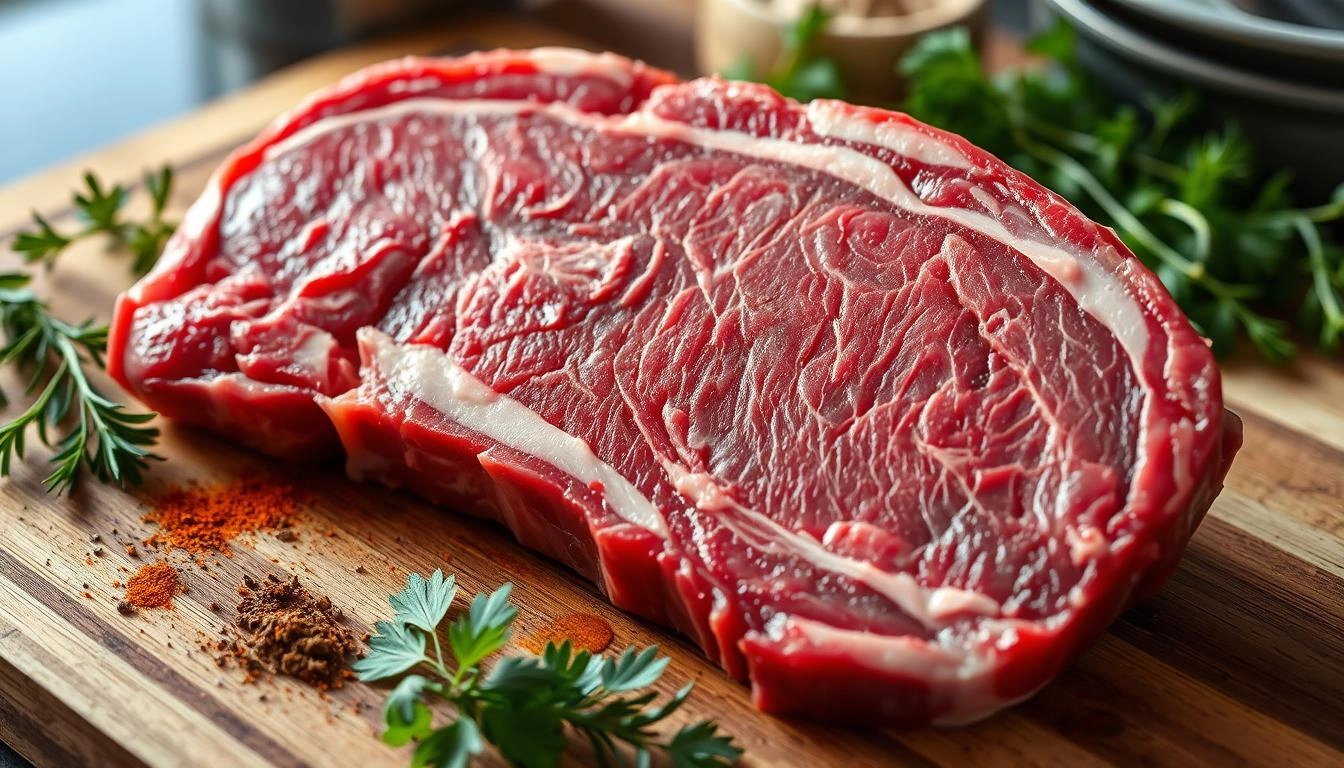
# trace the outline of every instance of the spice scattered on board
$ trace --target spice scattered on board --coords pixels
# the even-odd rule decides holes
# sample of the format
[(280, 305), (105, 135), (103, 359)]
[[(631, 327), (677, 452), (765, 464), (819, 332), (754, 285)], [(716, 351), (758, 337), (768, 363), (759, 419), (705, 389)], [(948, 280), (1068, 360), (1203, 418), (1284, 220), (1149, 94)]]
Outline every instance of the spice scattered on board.
[(551, 621), (545, 624), (537, 630), (520, 640), (520, 645), (528, 651), (538, 654), (543, 652), (548, 643), (560, 644), (568, 640), (575, 651), (586, 650), (592, 653), (598, 653), (606, 649), (613, 639), (613, 631), (608, 621), (596, 615), (580, 613), (567, 615)]
[(343, 613), (325, 596), (315, 596), (302, 586), (296, 576), (286, 580), (270, 575), (260, 581), (247, 576), (238, 591), (244, 598), (237, 606), (236, 637), (223, 637), (215, 645), (217, 662), (224, 666), (232, 660), (248, 671), (250, 681), (265, 672), (292, 677), (321, 689), (340, 688), (351, 675), (347, 662), (358, 651), (358, 644), (351, 630), (343, 624)]
[(145, 564), (127, 580), (124, 602), (136, 608), (172, 608), (172, 599), (182, 589), (177, 570), (163, 560)]
[(208, 551), (231, 552), (229, 541), (241, 534), (288, 528), (300, 514), (306, 498), (298, 489), (288, 484), (267, 478), (250, 478), (222, 485), (179, 488), (155, 498), (153, 509), (145, 516), (145, 521), (157, 524), (161, 530), (151, 536), (147, 543), (162, 546), (166, 551), (177, 548), (199, 555)]

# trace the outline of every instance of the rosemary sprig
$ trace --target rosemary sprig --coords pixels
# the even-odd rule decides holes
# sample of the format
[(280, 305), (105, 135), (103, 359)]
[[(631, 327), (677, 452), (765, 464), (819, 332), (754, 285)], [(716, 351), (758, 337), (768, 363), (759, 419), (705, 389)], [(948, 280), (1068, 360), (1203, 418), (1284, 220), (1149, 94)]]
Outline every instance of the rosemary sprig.
[[(0, 324), (7, 342), (0, 350), (0, 365), (12, 364), (29, 374), (25, 394), (34, 398), (28, 408), (0, 428), (0, 476), (8, 476), (13, 458), (23, 459), (28, 428), (34, 427), (42, 443), (57, 449), (51, 460), (57, 466), (43, 482), (47, 490), (59, 493), (73, 487), (80, 466), (85, 463), (100, 481), (121, 485), (138, 484), (148, 460), (160, 458), (150, 452), (159, 430), (144, 425), (156, 414), (126, 412), (123, 406), (106, 398), (89, 380), (85, 368), (91, 364), (102, 368), (107, 341), (107, 326), (86, 321), (76, 326), (52, 317), (46, 303), (38, 299), (28, 287), (30, 276), (20, 272), (0, 272)], [(2, 392), (0, 403), (9, 404)], [(68, 424), (63, 436), (58, 432)]]
[[(393, 620), (376, 622), (368, 654), (353, 667), (364, 682), (403, 676), (389, 696), (385, 709), (385, 742), (396, 747), (416, 742), (411, 765), (463, 768), (490, 743), (512, 764), (534, 768), (556, 765), (565, 751), (565, 726), (583, 735), (591, 744), (599, 764), (624, 763), (625, 750), (632, 751), (637, 765), (649, 766), (654, 750), (663, 753), (676, 768), (722, 768), (736, 762), (742, 751), (709, 720), (685, 726), (664, 741), (653, 727), (675, 712), (688, 698), (693, 686), (689, 683), (666, 701), (652, 707), (657, 693), (648, 689), (669, 665), (654, 647), (627, 650), (615, 659), (573, 651), (569, 643), (549, 644), (541, 656), (507, 656), (483, 671), (481, 662), (504, 646), (519, 610), (509, 602), (510, 584), (489, 595), (477, 594), (467, 610), (446, 628), (447, 653), (440, 639), (440, 629), (456, 594), (455, 578), (436, 571), (428, 579), (412, 573), (404, 590), (388, 598), (395, 612)], [(429, 702), (442, 700), (456, 708), (457, 719), (435, 728)], [(425, 674), (407, 674), (418, 667)]]

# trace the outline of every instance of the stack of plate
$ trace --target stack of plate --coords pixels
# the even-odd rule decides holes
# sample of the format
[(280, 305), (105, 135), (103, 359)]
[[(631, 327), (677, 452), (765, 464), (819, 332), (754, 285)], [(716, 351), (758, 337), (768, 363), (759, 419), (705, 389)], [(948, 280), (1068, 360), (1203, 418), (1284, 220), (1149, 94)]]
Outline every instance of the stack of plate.
[(1256, 141), (1266, 170), (1292, 169), (1303, 200), (1319, 199), (1344, 180), (1344, 4), (1336, 0), (1040, 0), (1038, 7), (1045, 18), (1064, 17), (1078, 30), (1080, 59), (1117, 98), (1141, 103), (1148, 94), (1167, 96), (1191, 86), (1203, 94), (1206, 116), (1212, 125), (1234, 119)]

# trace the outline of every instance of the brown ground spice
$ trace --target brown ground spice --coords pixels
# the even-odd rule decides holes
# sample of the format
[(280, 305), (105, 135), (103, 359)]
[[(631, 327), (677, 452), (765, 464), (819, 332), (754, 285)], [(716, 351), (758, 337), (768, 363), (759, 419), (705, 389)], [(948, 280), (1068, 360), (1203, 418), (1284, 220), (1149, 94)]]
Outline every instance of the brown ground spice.
[(229, 541), (243, 533), (289, 528), (301, 513), (306, 497), (291, 485), (268, 478), (251, 478), (223, 485), (175, 489), (158, 497), (144, 520), (157, 524), (161, 530), (151, 536), (147, 543), (169, 550), (177, 548), (199, 555), (208, 551), (230, 552)]
[(181, 588), (178, 571), (166, 562), (159, 561), (144, 565), (128, 579), (126, 585), (125, 602), (139, 608), (171, 608), (173, 598)]
[(528, 651), (538, 654), (542, 653), (548, 643), (560, 644), (568, 640), (575, 651), (586, 650), (592, 653), (598, 653), (606, 649), (613, 640), (613, 631), (610, 624), (598, 615), (581, 613), (567, 615), (549, 622), (535, 632), (520, 640), (520, 645)]
[(238, 614), (235, 624), (240, 633), (237, 638), (224, 637), (216, 644), (217, 660), (222, 664), (233, 658), (254, 677), (263, 671), (292, 677), (321, 689), (341, 687), (351, 675), (347, 662), (359, 649), (352, 631), (344, 625), (342, 612), (325, 596), (315, 596), (299, 584), (297, 576), (285, 581), (271, 574), (262, 582), (247, 576), (238, 592), (244, 596), (237, 608)]

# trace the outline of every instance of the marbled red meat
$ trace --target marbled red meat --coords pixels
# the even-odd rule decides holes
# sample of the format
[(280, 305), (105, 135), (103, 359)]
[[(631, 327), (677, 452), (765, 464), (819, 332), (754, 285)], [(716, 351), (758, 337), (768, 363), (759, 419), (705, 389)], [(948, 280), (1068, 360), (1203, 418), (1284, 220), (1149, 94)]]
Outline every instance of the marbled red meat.
[(344, 454), (351, 475), (411, 489), (437, 503), (504, 522), (520, 540), (592, 578), (616, 605), (682, 630), (733, 675), (749, 679), (764, 710), (883, 724), (968, 721), (1031, 694), (1096, 637), (1124, 606), (1162, 584), (1215, 493), (1241, 437), (1238, 422), (1223, 413), (1218, 372), (1207, 348), (1154, 278), (1109, 231), (973, 145), (899, 114), (826, 101), (800, 106), (761, 86), (710, 80), (687, 82), (608, 54), (491, 52), (455, 60), (408, 59), (359, 72), (285, 116), (220, 167), (156, 270), (119, 300), (109, 357), (113, 374), (151, 407), (289, 459)]

